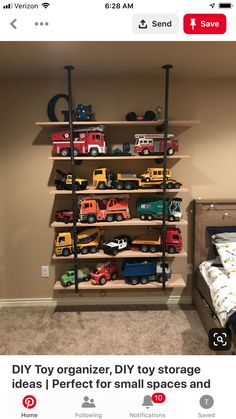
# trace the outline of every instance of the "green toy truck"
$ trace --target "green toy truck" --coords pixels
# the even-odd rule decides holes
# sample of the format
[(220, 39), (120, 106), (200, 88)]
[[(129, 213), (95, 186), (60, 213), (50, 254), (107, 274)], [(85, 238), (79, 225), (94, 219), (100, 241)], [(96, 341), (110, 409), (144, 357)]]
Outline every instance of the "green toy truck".
[[(68, 270), (62, 274), (60, 278), (60, 282), (63, 287), (68, 287), (75, 284), (75, 271), (73, 270)], [(90, 269), (86, 268), (84, 268), (78, 270), (78, 280), (79, 282), (86, 281), (86, 282), (89, 281), (90, 277)]]
[[(163, 215), (163, 200), (160, 198), (139, 198), (136, 202), (136, 211), (139, 216), (140, 220), (145, 220), (162, 219)], [(175, 198), (166, 200), (166, 205), (165, 212), (167, 220), (172, 222), (176, 221), (180, 221), (182, 217), (182, 212), (180, 204), (182, 200), (181, 198)]]

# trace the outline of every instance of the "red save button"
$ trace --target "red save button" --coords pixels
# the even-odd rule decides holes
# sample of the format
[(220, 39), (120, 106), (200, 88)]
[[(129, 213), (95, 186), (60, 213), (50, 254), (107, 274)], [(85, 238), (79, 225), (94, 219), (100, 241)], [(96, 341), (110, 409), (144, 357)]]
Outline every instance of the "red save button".
[(186, 14), (184, 17), (184, 32), (187, 34), (224, 34), (226, 31), (226, 16), (223, 14)]

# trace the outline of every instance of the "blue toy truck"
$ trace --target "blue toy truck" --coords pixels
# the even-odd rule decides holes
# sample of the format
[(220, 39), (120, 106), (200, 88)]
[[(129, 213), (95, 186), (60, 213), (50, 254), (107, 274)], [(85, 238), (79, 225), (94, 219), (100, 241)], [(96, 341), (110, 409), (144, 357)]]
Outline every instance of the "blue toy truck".
[[(128, 259), (124, 259), (122, 266), (122, 275), (124, 276), (127, 283), (132, 285), (136, 285), (140, 283), (144, 285), (152, 281), (163, 282), (163, 262), (159, 259), (148, 260)], [(170, 264), (166, 262), (165, 264), (166, 282), (170, 278), (171, 274)]]

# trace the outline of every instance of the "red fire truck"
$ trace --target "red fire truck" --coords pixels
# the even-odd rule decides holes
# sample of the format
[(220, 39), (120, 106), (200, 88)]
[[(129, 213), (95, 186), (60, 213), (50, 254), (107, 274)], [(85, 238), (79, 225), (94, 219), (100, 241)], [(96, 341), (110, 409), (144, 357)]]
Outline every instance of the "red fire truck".
[(99, 199), (88, 199), (86, 198), (79, 201), (79, 222), (93, 223), (99, 221), (108, 221), (108, 222), (125, 220), (130, 218), (130, 214), (128, 204), (128, 200), (126, 199), (109, 198), (101, 200)]
[[(85, 155), (90, 155), (94, 157), (101, 155), (106, 154), (107, 150), (103, 129), (99, 127), (93, 127), (95, 128), (82, 129), (74, 131), (74, 156)], [(68, 131), (61, 131), (59, 132), (53, 132), (52, 135), (53, 148), (52, 153), (55, 157), (59, 155), (65, 157), (70, 156), (71, 152), (70, 147), (70, 135)]]
[[(163, 154), (164, 152), (164, 134), (136, 134), (135, 137), (136, 141), (134, 147), (135, 152), (141, 155), (158, 154)], [(172, 155), (177, 151), (179, 150), (179, 146), (178, 142), (173, 134), (168, 134), (167, 145), (167, 153), (168, 155)]]

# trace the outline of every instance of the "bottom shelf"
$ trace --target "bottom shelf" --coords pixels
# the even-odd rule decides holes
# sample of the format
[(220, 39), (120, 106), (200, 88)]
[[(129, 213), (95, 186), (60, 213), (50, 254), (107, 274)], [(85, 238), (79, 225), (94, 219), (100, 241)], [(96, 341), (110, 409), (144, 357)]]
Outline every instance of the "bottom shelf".
[[(123, 279), (118, 279), (120, 280), (108, 281), (104, 286), (98, 285), (93, 285), (89, 282), (82, 282), (78, 285), (80, 290), (94, 290), (92, 291), (101, 290), (130, 289), (128, 290), (143, 289), (141, 290), (149, 289), (162, 289), (162, 284), (157, 282), (151, 282), (145, 285), (139, 284), (134, 286), (126, 283)], [(171, 278), (166, 284), (166, 288), (183, 288), (187, 286), (181, 274), (172, 274)], [(58, 280), (54, 286), (54, 291), (74, 291), (74, 286), (68, 287), (63, 287)]]

